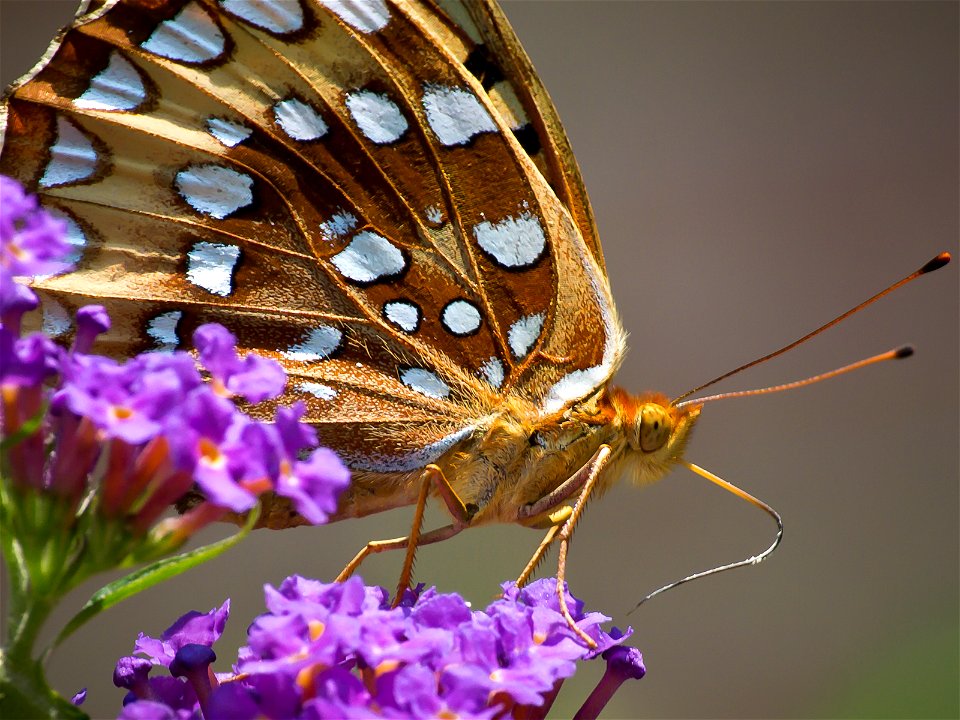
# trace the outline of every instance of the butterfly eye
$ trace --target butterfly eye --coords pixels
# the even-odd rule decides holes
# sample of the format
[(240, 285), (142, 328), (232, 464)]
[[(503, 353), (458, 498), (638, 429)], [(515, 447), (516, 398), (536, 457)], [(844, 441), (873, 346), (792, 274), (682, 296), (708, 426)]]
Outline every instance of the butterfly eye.
[(647, 403), (642, 406), (637, 416), (635, 440), (633, 444), (637, 446), (644, 452), (653, 452), (663, 447), (671, 435), (673, 428), (673, 420), (665, 408), (657, 403)]

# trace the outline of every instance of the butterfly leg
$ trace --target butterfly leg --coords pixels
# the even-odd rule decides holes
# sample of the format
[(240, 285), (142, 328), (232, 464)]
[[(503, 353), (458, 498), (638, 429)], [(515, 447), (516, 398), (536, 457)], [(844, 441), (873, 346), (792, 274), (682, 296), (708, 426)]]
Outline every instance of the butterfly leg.
[[(539, 508), (544, 507), (544, 500), (548, 499), (554, 503), (564, 501), (579, 489), (580, 491), (572, 508), (568, 507), (561, 508), (547, 516), (542, 522), (550, 525), (547, 533), (516, 583), (519, 586), (526, 582), (536, 566), (552, 543), (559, 539), (560, 543), (557, 576), (557, 593), (561, 611), (572, 630), (576, 633), (591, 647), (596, 647), (596, 643), (578, 627), (570, 613), (566, 602), (565, 583), (566, 559), (570, 541), (577, 523), (596, 484), (612, 453), (611, 448), (605, 444), (600, 446), (592, 458), (572, 477), (547, 496), (528, 507)], [(529, 518), (530, 512), (527, 508), (526, 513)], [(539, 523), (527, 522), (534, 526)]]
[(455, 520), (452, 526), (458, 532), (469, 524), (472, 514), (449, 483), (439, 466), (431, 464), (425, 468), (410, 535), (406, 546), (407, 550), (401, 572), (395, 597), (395, 603), (399, 601), (404, 591), (410, 587), (416, 552), (422, 543), (421, 533), (423, 517), (430, 489), (434, 487)]
[(522, 587), (527, 584), (531, 576), (541, 562), (546, 552), (555, 540), (563, 525), (572, 512), (572, 508), (566, 505), (549, 515), (551, 523), (546, 534), (537, 549), (516, 581), (517, 587)]
[[(368, 555), (390, 550), (406, 548), (407, 550), (394, 601), (398, 603), (404, 592), (410, 585), (416, 550), (419, 546), (444, 540), (456, 535), (468, 525), (474, 513), (462, 501), (451, 486), (438, 466), (431, 464), (426, 467), (423, 474), (410, 535), (406, 537), (368, 542), (335, 579), (340, 582), (350, 577)], [(431, 489), (435, 489), (454, 518), (454, 523), (421, 535), (422, 522), (426, 504)]]

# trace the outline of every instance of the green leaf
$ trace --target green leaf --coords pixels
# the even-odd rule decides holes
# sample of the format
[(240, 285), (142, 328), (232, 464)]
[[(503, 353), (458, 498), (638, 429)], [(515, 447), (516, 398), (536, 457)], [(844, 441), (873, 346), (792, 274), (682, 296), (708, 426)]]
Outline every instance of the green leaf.
[(65, 626), (51, 646), (51, 649), (58, 646), (84, 624), (101, 612), (138, 593), (195, 567), (216, 557), (235, 545), (247, 535), (254, 526), (259, 515), (259, 505), (248, 514), (247, 522), (237, 533), (220, 541), (171, 557), (162, 559), (133, 572), (120, 579), (105, 586), (96, 592), (83, 607)]

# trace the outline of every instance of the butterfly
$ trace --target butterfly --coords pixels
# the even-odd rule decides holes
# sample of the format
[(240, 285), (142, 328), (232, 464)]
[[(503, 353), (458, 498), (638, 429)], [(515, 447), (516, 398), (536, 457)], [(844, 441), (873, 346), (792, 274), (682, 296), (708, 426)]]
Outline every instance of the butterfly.
[[(89, 4), (36, 70), (14, 87), (4, 107), (1, 171), (22, 180), (67, 222), (77, 251), (78, 271), (41, 282), (47, 331), (68, 336), (70, 312), (93, 298), (108, 307), (115, 325), (103, 342), (115, 355), (181, 348), (199, 323), (220, 321), (237, 335), (241, 347), (280, 360), (291, 378), (283, 403), (303, 400), (324, 444), (335, 448), (353, 470), (353, 485), (341, 502), (339, 520), (415, 503), (418, 509), (411, 537), (366, 548), (409, 547), (448, 537), (467, 527), (495, 521), (551, 529), (530, 566), (561, 532), (571, 532), (587, 495), (598, 496), (624, 473), (640, 484), (656, 481), (680, 461), (700, 405), (678, 405), (661, 395), (634, 396), (610, 384), (626, 350), (588, 198), (556, 111), (501, 11), (491, 2), (388, 2), (384, 0), (131, 0)], [(419, 520), (427, 496), (438, 496), (452, 516), (451, 525), (420, 535)], [(266, 509), (265, 525), (285, 528), (303, 520), (278, 500)]]

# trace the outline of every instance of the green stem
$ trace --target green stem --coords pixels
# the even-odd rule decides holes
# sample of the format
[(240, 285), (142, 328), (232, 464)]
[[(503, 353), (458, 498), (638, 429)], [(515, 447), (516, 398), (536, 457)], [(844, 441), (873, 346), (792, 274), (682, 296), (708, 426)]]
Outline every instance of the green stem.
[(76, 719), (88, 717), (79, 708), (52, 690), (46, 682), (41, 665), (29, 658), (0, 650), (0, 718), (57, 718)]
[(36, 641), (43, 624), (53, 609), (54, 603), (48, 598), (28, 597), (22, 607), (17, 608), (17, 614), (11, 614), (9, 644), (5, 649), (6, 657), (11, 661), (30, 661), (33, 656)]
[(9, 622), (9, 637), (4, 640), (9, 644), (0, 649), (0, 718), (86, 718), (85, 714), (70, 702), (56, 693), (47, 683), (41, 661), (34, 659), (34, 650), (41, 629), (56, 604), (54, 597), (33, 593), (28, 586), (25, 591), (16, 595), (17, 603), (11, 603)]

